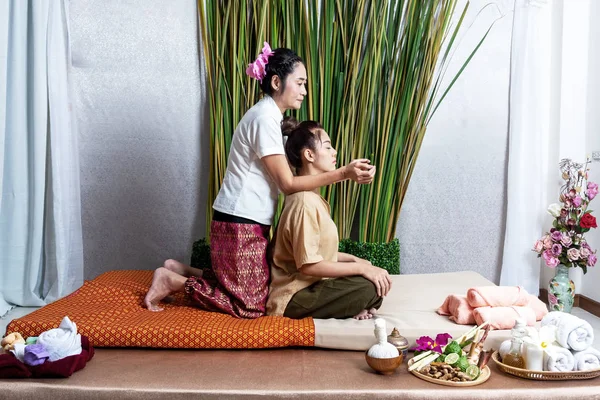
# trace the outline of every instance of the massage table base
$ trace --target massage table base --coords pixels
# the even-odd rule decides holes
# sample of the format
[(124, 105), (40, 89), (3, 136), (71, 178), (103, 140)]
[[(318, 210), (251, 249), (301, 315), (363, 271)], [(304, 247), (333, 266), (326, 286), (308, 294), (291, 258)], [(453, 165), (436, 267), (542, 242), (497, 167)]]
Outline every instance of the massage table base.
[(490, 360), (491, 378), (482, 385), (465, 388), (450, 388), (421, 380), (409, 373), (405, 362), (393, 376), (376, 375), (366, 364), (363, 352), (304, 348), (255, 350), (158, 350), (136, 349), (98, 349), (94, 357), (85, 368), (67, 379), (21, 380), (0, 380), (0, 399), (62, 400), (81, 399), (128, 399), (141, 400), (166, 399), (173, 400), (189, 398), (216, 399), (240, 398), (251, 399), (277, 398), (378, 399), (488, 399), (524, 398), (531, 399), (600, 399), (600, 378), (582, 381), (569, 381), (549, 382), (525, 380), (504, 373)]

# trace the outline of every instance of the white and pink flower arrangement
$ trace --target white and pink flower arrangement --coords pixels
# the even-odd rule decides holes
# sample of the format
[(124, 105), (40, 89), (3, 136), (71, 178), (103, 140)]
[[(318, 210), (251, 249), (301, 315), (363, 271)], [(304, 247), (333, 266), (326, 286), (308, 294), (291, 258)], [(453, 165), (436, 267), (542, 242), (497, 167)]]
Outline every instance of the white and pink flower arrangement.
[(584, 234), (593, 228), (597, 228), (596, 219), (588, 208), (590, 202), (598, 193), (598, 184), (588, 181), (588, 170), (589, 159), (583, 164), (576, 163), (568, 159), (563, 159), (559, 164), (565, 184), (561, 188), (559, 200), (560, 204), (555, 203), (550, 205), (547, 211), (554, 217), (553, 226), (544, 236), (535, 242), (533, 250), (538, 253), (538, 257), (543, 257), (547, 266), (553, 268), (561, 264), (567, 267), (581, 267), (585, 275), (588, 267), (593, 267), (597, 261), (596, 251), (591, 248), (585, 239)]

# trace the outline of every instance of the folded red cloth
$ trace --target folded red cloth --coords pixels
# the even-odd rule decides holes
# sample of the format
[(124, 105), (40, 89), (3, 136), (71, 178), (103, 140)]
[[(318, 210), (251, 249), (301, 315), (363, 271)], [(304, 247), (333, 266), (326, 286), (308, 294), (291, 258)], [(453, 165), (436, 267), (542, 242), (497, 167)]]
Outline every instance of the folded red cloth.
[(32, 375), (29, 370), (27, 365), (21, 362), (12, 354), (0, 354), (0, 378), (28, 378)]
[(23, 363), (11, 354), (4, 354), (0, 355), (0, 378), (26, 378), (30, 377), (37, 378), (65, 378), (70, 376), (75, 372), (85, 367), (86, 363), (94, 356), (94, 348), (91, 346), (87, 337), (82, 335), (81, 337), (82, 345), (82, 351), (80, 354), (67, 357), (53, 362), (47, 361), (41, 365), (33, 366), (29, 366)]

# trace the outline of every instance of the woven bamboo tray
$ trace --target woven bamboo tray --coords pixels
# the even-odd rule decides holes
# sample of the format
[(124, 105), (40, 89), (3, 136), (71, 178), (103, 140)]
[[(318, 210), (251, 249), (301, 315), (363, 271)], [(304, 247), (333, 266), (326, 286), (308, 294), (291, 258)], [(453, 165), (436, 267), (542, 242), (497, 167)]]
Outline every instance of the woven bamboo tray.
[(522, 378), (534, 380), (550, 381), (567, 380), (578, 380), (591, 379), (600, 376), (600, 369), (584, 371), (557, 372), (545, 371), (536, 371), (518, 368), (507, 365), (501, 362), (498, 351), (495, 351), (492, 355), (493, 360), (495, 361), (499, 369), (506, 373)]

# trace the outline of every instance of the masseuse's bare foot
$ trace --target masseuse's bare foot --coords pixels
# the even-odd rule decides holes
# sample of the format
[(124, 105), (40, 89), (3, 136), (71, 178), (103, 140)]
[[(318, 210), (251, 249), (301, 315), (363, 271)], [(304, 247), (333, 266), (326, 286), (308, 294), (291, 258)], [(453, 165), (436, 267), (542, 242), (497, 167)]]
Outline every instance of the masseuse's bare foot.
[(180, 275), (165, 268), (161, 267), (154, 272), (152, 284), (144, 300), (144, 305), (151, 311), (161, 311), (164, 309), (158, 306), (159, 302), (172, 293), (183, 289), (186, 279), (185, 277)]
[(176, 260), (168, 259), (164, 262), (163, 267), (182, 276), (188, 277), (192, 276), (201, 277), (204, 272), (200, 269), (191, 267)]
[(372, 308), (368, 310), (367, 309), (363, 310), (352, 318), (359, 320), (372, 319), (376, 312), (376, 309)]

